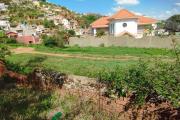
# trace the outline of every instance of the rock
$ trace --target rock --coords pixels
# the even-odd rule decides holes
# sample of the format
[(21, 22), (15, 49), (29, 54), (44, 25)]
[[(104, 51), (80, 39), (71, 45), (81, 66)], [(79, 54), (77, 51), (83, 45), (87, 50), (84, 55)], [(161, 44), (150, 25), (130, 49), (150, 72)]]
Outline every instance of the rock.
[(66, 80), (67, 77), (66, 76), (64, 73), (62, 73), (55, 71), (49, 70), (39, 69), (35, 69), (28, 77), (29, 80), (32, 85), (33, 86), (37, 88), (44, 89), (52, 89), (53, 87), (57, 87), (62, 88), (63, 85), (65, 80)]

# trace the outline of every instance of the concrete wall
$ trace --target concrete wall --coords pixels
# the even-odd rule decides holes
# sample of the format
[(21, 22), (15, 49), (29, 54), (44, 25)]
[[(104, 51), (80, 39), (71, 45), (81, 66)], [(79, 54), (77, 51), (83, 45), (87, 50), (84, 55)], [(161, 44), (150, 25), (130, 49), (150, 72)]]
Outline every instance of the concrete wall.
[[(94, 47), (98, 47), (103, 44), (103, 45), (107, 47), (112, 46), (130, 47), (145, 48), (172, 48), (172, 37), (146, 37), (139, 39), (137, 39), (125, 36), (121, 37), (105, 36), (104, 36), (100, 38), (92, 36), (83, 36), (85, 37), (78, 38), (76, 37), (70, 38), (70, 46), (74, 46), (77, 45), (81, 47), (87, 47), (91, 46)], [(174, 37), (179, 45), (180, 43), (180, 36), (178, 36)]]

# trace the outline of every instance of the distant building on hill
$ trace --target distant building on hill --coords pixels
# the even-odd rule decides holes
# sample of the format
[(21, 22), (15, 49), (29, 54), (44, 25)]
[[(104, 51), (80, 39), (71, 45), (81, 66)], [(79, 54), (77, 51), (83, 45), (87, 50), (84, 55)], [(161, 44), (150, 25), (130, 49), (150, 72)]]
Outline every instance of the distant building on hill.
[(10, 26), (10, 25), (9, 21), (5, 20), (0, 20), (0, 28), (6, 31), (9, 30)]
[(0, 3), (0, 11), (6, 11), (8, 7), (8, 5), (3, 4), (5, 3)]
[(17, 42), (25, 44), (39, 44), (40, 42), (39, 38), (34, 36), (19, 36), (16, 38)]

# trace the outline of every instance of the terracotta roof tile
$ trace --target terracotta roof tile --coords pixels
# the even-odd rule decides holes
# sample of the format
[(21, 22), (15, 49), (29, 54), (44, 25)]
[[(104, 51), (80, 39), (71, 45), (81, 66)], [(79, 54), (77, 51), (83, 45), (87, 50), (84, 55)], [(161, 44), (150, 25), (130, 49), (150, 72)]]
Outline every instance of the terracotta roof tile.
[(115, 14), (110, 17), (109, 19), (123, 19), (134, 18), (138, 18), (138, 16), (131, 12), (125, 9), (123, 9), (121, 10)]
[(138, 16), (138, 24), (140, 25), (151, 24), (159, 22), (158, 21), (158, 20), (151, 18), (142, 16)]
[(124, 9), (122, 10), (121, 10), (115, 14), (110, 17), (103, 17), (97, 20), (91, 24), (91, 27), (94, 28), (103, 28), (108, 27), (108, 26), (110, 22), (110, 20), (117, 19), (131, 19), (133, 18), (138, 19), (138, 25), (143, 25), (156, 23), (159, 21), (157, 20), (152, 18), (141, 16), (139, 16), (125, 9)]
[(93, 22), (91, 25), (92, 28), (101, 28), (108, 27), (109, 21), (108, 22), (109, 17), (103, 17)]

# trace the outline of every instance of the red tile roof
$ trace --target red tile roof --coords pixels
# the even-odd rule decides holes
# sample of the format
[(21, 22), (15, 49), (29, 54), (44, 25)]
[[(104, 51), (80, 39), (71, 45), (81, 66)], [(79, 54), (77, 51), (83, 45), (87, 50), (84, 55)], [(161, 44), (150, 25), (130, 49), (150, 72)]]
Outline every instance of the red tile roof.
[(113, 15), (108, 19), (125, 19), (134, 18), (138, 18), (138, 16), (131, 12), (125, 9), (123, 9), (119, 11), (115, 14)]
[(108, 17), (103, 17), (97, 20), (91, 24), (91, 27), (96, 28), (103, 28), (108, 27), (109, 23), (108, 19), (110, 18)]
[(114, 19), (137, 19), (138, 21), (138, 25), (140, 25), (153, 24), (158, 22), (158, 20), (152, 18), (141, 16), (136, 15), (133, 13), (125, 9), (124, 9), (122, 10), (121, 10), (115, 14), (110, 17), (103, 17), (97, 20), (91, 24), (91, 27), (94, 28), (104, 28), (109, 26), (109, 22)]
[(149, 24), (153, 24), (158, 22), (158, 20), (151, 18), (142, 16), (138, 16), (138, 24), (141, 25)]

